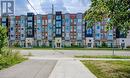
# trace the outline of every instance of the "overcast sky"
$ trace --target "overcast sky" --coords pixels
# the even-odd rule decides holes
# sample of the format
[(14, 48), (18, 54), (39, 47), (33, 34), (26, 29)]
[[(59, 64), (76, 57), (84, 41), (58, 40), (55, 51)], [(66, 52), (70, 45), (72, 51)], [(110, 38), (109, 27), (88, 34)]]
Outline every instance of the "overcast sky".
[[(39, 14), (45, 14), (50, 13), (52, 12), (51, 8), (52, 10), (52, 4), (54, 4), (54, 11), (62, 11), (64, 13), (77, 13), (79, 12), (84, 13), (89, 7), (91, 3), (91, 1), (89, 0), (29, 0), (30, 2)], [(15, 0), (15, 13), (16, 15), (20, 15), (24, 14), (24, 15), (28, 12), (34, 12), (36, 15), (36, 13), (31, 7), (27, 1), (28, 0)]]

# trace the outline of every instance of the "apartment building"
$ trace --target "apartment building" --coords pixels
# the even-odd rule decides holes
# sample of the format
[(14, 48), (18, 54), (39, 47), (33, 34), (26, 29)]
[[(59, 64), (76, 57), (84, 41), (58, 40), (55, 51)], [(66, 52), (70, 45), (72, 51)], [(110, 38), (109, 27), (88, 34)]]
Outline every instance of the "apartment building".
[(1, 17), (0, 16), (2, 26), (6, 27), (8, 32), (7, 34), (8, 36), (9, 42), (9, 46), (12, 46), (16, 44), (20, 46), (18, 47), (25, 47), (29, 48), (36, 47), (46, 47), (44, 46), (55, 48), (60, 48), (76, 46), (90, 48), (96, 47), (100, 47), (105, 44), (109, 47), (113, 47), (113, 45), (116, 47), (122, 47), (122, 46), (126, 47), (130, 45), (130, 43), (126, 43), (130, 41), (129, 33), (127, 37), (117, 29), (113, 28), (112, 30), (106, 30), (106, 22), (110, 19), (105, 19), (104, 21), (96, 23), (94, 26), (90, 27), (88, 27), (88, 25), (89, 21), (85, 20), (84, 19), (84, 15), (81, 13), (72, 14), (68, 13), (62, 14), (63, 13), (59, 11), (54, 14), (41, 15), (41, 14), (34, 15), (34, 13), (27, 13), (27, 15), (16, 16), (10, 15), (12, 16), (7, 16), (5, 15)]

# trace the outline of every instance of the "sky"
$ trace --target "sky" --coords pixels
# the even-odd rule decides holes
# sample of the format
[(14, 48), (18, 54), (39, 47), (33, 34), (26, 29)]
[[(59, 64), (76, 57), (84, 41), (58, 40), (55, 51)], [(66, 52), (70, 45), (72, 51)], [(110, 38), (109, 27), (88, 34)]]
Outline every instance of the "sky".
[(89, 0), (29, 0), (29, 1), (35, 9), (36, 9), (37, 13), (34, 11), (27, 1), (28, 0), (14, 0), (15, 2), (15, 15), (24, 15), (28, 12), (34, 12), (35, 14), (39, 13), (37, 14), (47, 14), (52, 12), (52, 3), (54, 6), (54, 11), (62, 11), (62, 13), (84, 13), (88, 8), (89, 10), (90, 4), (91, 6), (91, 1)]

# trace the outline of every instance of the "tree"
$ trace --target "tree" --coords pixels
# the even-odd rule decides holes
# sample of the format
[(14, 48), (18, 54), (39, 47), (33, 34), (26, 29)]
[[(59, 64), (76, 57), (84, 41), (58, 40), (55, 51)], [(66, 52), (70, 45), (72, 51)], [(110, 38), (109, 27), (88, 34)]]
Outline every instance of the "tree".
[(2, 54), (2, 48), (3, 48), (7, 47), (8, 43), (7, 42), (7, 32), (5, 27), (2, 27), (0, 24), (0, 54)]
[(125, 34), (127, 35), (128, 30), (130, 26), (130, 10), (127, 9), (130, 9), (130, 0), (91, 0), (92, 2), (90, 9), (85, 12), (86, 16), (85, 14), (85, 19), (88, 20), (89, 20), (89, 24), (87, 25), (92, 26), (97, 22), (100, 22), (105, 20), (103, 19), (110, 18), (106, 25), (107, 25), (107, 28), (110, 29), (114, 27), (115, 28), (117, 28)]

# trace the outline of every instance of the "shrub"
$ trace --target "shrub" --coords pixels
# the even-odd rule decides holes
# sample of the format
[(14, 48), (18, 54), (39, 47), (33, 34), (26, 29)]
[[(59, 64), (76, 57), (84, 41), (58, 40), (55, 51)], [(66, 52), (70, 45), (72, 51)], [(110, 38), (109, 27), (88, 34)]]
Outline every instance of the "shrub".
[(125, 47), (128, 48), (130, 48), (130, 46)]
[(101, 46), (101, 48), (108, 48), (108, 46), (104, 41)]
[(4, 68), (6, 68), (13, 65), (21, 62), (25, 60), (26, 60), (26, 58), (22, 58), (24, 57), (17, 51), (13, 51), (9, 49), (8, 48), (2, 56), (1, 54), (0, 61), (0, 70)]

